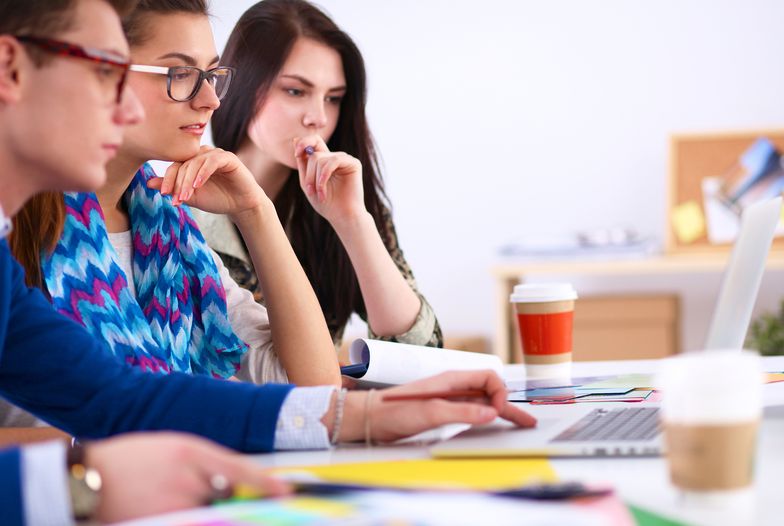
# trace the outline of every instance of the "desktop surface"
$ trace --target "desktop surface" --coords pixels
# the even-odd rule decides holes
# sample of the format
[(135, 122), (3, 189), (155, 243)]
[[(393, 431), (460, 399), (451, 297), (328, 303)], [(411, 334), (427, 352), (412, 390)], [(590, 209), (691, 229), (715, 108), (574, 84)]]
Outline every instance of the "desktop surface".
[[(669, 481), (666, 459), (662, 457), (646, 458), (585, 458), (551, 459), (551, 464), (560, 480), (611, 484), (622, 500), (629, 504), (687, 524), (701, 525), (742, 524), (767, 525), (781, 525), (781, 478), (784, 473), (784, 399), (784, 382), (764, 385), (764, 403), (766, 407), (760, 433), (754, 489), (755, 508), (753, 516), (744, 510), (733, 512), (682, 502), (678, 493)], [(257, 461), (267, 467), (301, 466), (430, 458), (428, 444), (407, 444), (403, 445), (366, 447), (362, 446), (348, 446), (326, 451), (282, 452), (253, 456)], [(582, 362), (573, 364), (574, 377), (641, 373), (648, 374), (657, 372), (659, 362), (655, 360)], [(539, 419), (560, 418), (572, 411), (583, 411), (586, 404), (546, 405), (533, 406), (525, 404), (526, 409)], [(763, 368), (770, 372), (784, 372), (784, 356), (763, 358)], [(516, 364), (505, 366), (504, 375), (507, 380), (524, 380), (524, 365)], [(590, 403), (591, 407), (618, 407), (621, 403)], [(649, 402), (639, 402), (632, 405), (645, 405)]]

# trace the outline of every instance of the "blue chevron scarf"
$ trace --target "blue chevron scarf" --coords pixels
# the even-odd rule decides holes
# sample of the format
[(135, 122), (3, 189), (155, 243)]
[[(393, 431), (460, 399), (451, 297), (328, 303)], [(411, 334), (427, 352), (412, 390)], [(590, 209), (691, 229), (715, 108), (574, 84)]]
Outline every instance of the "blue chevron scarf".
[(156, 175), (146, 163), (135, 176), (124, 196), (130, 218), (133, 243), (133, 277), (138, 297), (133, 297), (128, 287), (127, 277), (117, 262), (117, 255), (109, 241), (103, 214), (95, 194), (65, 193), (66, 216), (64, 232), (53, 253), (42, 258), (42, 268), (47, 289), (56, 310), (86, 327), (91, 333), (105, 341), (114, 354), (128, 363), (146, 370), (164, 372), (176, 371), (224, 378), (235, 375), (247, 346), (234, 334), (228, 320), (225, 293), (215, 262), (187, 206), (174, 207), (169, 197), (147, 187), (145, 182)]

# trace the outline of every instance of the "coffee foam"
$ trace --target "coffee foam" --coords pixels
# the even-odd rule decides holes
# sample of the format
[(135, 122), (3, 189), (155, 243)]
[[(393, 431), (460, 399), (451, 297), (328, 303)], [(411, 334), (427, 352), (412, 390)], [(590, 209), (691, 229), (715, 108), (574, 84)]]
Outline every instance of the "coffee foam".
[(762, 410), (762, 380), (761, 363), (758, 355), (750, 351), (728, 350), (712, 350), (687, 353), (662, 361), (662, 366), (655, 382), (658, 389), (662, 390), (662, 417), (665, 422), (715, 424), (749, 421), (760, 418)]

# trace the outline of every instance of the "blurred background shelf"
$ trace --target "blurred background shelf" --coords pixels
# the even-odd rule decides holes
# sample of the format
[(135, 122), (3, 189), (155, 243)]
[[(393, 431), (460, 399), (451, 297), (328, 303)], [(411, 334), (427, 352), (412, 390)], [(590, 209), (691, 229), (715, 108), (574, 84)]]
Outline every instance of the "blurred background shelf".
[[(574, 360), (629, 359), (656, 358), (680, 352), (679, 339), (682, 315), (679, 294), (638, 291), (632, 287), (620, 294), (594, 294), (580, 297), (575, 307)], [(515, 321), (508, 298), (515, 284), (534, 279), (540, 280), (549, 276), (639, 276), (641, 281), (650, 276), (662, 277), (698, 274), (721, 274), (724, 269), (730, 253), (709, 253), (669, 254), (650, 258), (618, 260), (554, 260), (505, 262), (492, 267), (492, 273), (496, 283), (496, 332), (492, 350), (506, 363), (519, 362), (521, 355)], [(771, 251), (766, 264), (766, 270), (784, 270), (784, 251)]]

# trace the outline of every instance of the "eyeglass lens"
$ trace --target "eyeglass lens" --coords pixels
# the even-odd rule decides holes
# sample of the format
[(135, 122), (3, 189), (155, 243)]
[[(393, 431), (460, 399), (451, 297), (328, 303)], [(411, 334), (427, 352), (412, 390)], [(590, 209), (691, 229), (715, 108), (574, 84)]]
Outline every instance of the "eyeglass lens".
[(216, 68), (206, 72), (194, 67), (187, 66), (171, 68), (169, 72), (169, 94), (171, 98), (177, 101), (186, 101), (192, 99), (199, 91), (202, 85), (202, 81), (206, 79), (213, 88), (218, 99), (222, 99), (227, 93), (232, 77), (232, 71), (228, 68)]
[(124, 89), (127, 74), (127, 70), (113, 65), (105, 64), (100, 67), (99, 73), (101, 80), (105, 83), (107, 95), (107, 98), (110, 98), (112, 102), (120, 103)]

